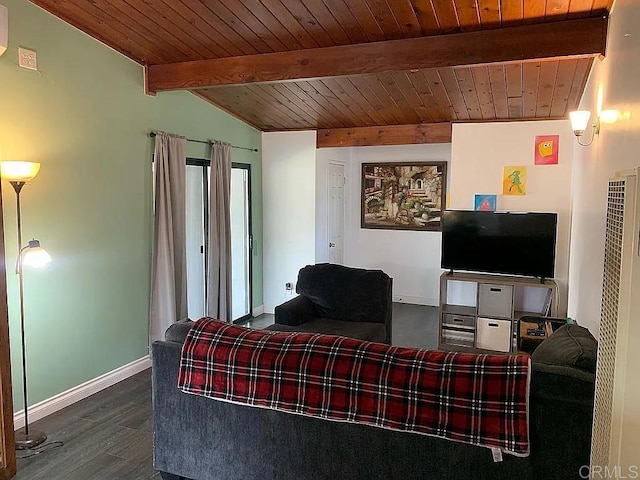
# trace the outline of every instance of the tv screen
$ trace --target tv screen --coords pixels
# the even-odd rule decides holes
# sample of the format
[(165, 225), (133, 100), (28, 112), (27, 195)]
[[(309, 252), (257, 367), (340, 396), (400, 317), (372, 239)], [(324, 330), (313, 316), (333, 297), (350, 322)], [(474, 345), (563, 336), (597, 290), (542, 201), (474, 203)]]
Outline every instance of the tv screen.
[(554, 278), (555, 252), (557, 221), (557, 213), (503, 213), (479, 211), (465, 211), (445, 210), (442, 221), (442, 255), (441, 266), (445, 269), (507, 274), (548, 278)]

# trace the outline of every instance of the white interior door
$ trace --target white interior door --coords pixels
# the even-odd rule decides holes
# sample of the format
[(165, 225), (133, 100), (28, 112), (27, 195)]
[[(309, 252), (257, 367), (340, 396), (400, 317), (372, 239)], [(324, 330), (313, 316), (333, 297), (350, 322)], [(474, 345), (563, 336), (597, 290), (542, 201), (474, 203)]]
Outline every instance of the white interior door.
[(250, 250), (249, 195), (249, 172), (247, 168), (238, 167), (234, 165), (231, 172), (231, 244), (232, 266), (232, 317), (234, 321), (250, 315), (251, 311), (250, 270)]
[(329, 163), (328, 177), (328, 242), (327, 246), (329, 262), (337, 264), (343, 264), (345, 209), (344, 193), (345, 187), (345, 164)]

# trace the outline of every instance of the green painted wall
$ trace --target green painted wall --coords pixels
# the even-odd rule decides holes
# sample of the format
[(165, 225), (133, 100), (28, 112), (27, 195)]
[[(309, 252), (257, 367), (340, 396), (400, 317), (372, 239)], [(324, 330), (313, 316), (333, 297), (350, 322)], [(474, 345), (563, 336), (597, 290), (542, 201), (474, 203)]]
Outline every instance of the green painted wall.
[[(23, 241), (37, 236), (54, 259), (47, 269), (25, 273), (25, 292), (30, 405), (147, 355), (152, 219), (151, 130), (162, 130), (198, 139), (214, 138), (249, 147), (261, 147), (261, 133), (186, 92), (171, 92), (152, 97), (143, 95), (143, 68), (24, 0), (0, 0), (9, 9), (9, 49), (0, 59), (0, 160), (24, 160), (41, 162), (41, 172), (22, 192)], [(15, 408), (21, 409), (18, 290), (15, 271), (16, 245), (15, 195), (9, 183), (2, 182)], [(252, 163), (254, 252), (254, 306), (262, 305), (262, 175), (260, 154), (233, 149), (233, 161)], [(39, 66), (38, 73), (17, 66), (17, 46), (37, 50)], [(189, 144), (188, 156), (205, 156), (203, 145)]]

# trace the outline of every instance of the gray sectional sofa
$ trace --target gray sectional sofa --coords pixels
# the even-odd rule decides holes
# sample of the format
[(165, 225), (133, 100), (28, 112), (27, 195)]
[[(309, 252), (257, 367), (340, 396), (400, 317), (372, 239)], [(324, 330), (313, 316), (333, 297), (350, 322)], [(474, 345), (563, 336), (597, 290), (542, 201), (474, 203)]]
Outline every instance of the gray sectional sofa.
[(191, 324), (183, 322), (168, 330), (166, 341), (156, 342), (152, 346), (153, 365), (154, 465), (164, 479), (221, 480), (334, 480), (491, 479), (580, 479), (580, 467), (588, 465), (593, 407), (594, 375), (583, 367), (595, 363), (584, 356), (595, 356), (594, 340), (579, 327), (561, 328), (542, 344), (541, 354), (533, 357), (530, 402), (531, 455), (525, 459), (505, 455), (502, 462), (495, 463), (487, 449), (422, 435), (388, 430), (357, 424), (343, 423), (223, 402), (183, 393), (176, 388), (182, 341)]

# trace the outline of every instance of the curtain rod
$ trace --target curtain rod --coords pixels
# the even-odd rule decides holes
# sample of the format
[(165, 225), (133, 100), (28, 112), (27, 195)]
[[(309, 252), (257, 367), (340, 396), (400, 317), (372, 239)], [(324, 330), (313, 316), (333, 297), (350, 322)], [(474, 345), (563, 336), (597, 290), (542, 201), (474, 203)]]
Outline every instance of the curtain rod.
[[(191, 138), (187, 138), (185, 139), (189, 142), (198, 143), (204, 144), (211, 145), (214, 143), (212, 141), (206, 140), (208, 141), (189, 139)], [(232, 145), (231, 144), (231, 148), (241, 149), (250, 151), (255, 152), (260, 151), (256, 148), (251, 148)], [(157, 136), (155, 132), (152, 132), (148, 135), (153, 138)]]

